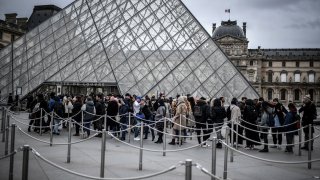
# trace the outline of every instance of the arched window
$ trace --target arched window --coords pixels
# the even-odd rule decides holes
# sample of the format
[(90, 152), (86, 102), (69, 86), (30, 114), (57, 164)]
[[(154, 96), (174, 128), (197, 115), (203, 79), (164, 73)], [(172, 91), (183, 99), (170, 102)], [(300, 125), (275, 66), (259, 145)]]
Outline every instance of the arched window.
[(268, 82), (270, 82), (271, 84), (272, 80), (273, 72), (272, 71), (268, 71)]
[(283, 71), (281, 73), (281, 81), (279, 82), (287, 82), (287, 72)]
[(268, 89), (267, 93), (268, 95), (268, 100), (274, 99), (273, 98), (273, 90), (272, 89)]
[(311, 100), (312, 101), (313, 101), (314, 95), (314, 89), (309, 89), (308, 93), (309, 93)]
[(286, 100), (286, 90), (284, 89), (283, 88), (280, 92), (280, 100)]
[(301, 90), (297, 89), (295, 90), (294, 91), (294, 100), (296, 101), (300, 101), (300, 91)]

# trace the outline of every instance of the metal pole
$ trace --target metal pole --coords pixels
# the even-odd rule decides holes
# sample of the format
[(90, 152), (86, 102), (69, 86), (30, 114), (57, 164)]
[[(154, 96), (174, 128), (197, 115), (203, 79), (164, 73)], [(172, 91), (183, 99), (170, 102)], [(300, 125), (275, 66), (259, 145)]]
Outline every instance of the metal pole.
[[(232, 121), (231, 124), (231, 130), (230, 128), (231, 132), (230, 134), (231, 138), (231, 147), (234, 147), (234, 121)], [(230, 150), (230, 162), (233, 162), (234, 160), (233, 150), (231, 148)]]
[(226, 136), (225, 140), (227, 145), (225, 145), (224, 160), (224, 166), (223, 179), (227, 179), (227, 168), (228, 154), (228, 146), (227, 148), (228, 142), (228, 138), (229, 130), (227, 126), (226, 129), (226, 134), (225, 138)]
[(237, 131), (236, 136), (236, 149), (238, 149), (238, 144), (239, 138), (238, 133), (239, 135), (239, 125), (240, 124), (236, 123), (236, 133)]
[(164, 123), (163, 138), (163, 156), (166, 156), (166, 116), (164, 119)]
[(53, 121), (53, 119), (54, 115), (52, 110), (51, 115), (50, 130), (51, 128), (50, 135), (50, 146), (52, 146), (53, 142), (53, 127), (54, 129), (53, 124), (54, 119)]
[(68, 146), (67, 159), (67, 163), (70, 163), (71, 153), (71, 128), (72, 124), (70, 120), (69, 118), (67, 122), (68, 122)]
[(312, 163), (310, 162), (311, 160), (311, 155), (312, 141), (312, 136), (311, 138), (312, 134), (312, 126), (313, 125), (309, 124), (309, 132), (308, 147), (308, 162), (309, 160), (308, 165), (308, 169), (311, 169)]
[(101, 151), (101, 158), (100, 173), (100, 177), (102, 178), (104, 177), (105, 161), (105, 157), (106, 141), (106, 129), (103, 129), (102, 132), (102, 136)]
[(39, 131), (41, 137), (42, 135), (42, 107), (40, 110), (40, 120), (39, 118), (40, 122), (40, 133)]
[(84, 124), (84, 120), (83, 122), (84, 118), (84, 114), (82, 110), (81, 112), (82, 114), (81, 118), (82, 116), (81, 121), (81, 138), (82, 138), (86, 137), (84, 135), (84, 126), (83, 128)]
[(29, 157), (29, 145), (24, 145), (23, 148), (23, 156), (22, 171), (22, 180), (28, 180), (28, 173)]
[(4, 124), (5, 114), (5, 110), (3, 106), (1, 109), (2, 114), (1, 117), (1, 132), (5, 131), (4, 130)]
[(9, 123), (10, 119), (10, 117), (8, 114), (7, 117), (6, 127), (5, 136), (5, 155), (8, 155), (8, 147), (9, 145), (8, 146), (9, 140), (9, 125), (10, 121)]
[(128, 141), (130, 144), (131, 132), (131, 112), (129, 112), (129, 120), (128, 125), (129, 129), (128, 136)]
[(186, 168), (185, 169), (185, 180), (191, 180), (192, 178), (192, 159), (186, 159), (185, 164)]
[(139, 161), (139, 169), (141, 172), (142, 168), (142, 164), (143, 152), (143, 137), (142, 139), (143, 135), (143, 123), (141, 120), (141, 123), (140, 128), (141, 126), (140, 135), (140, 146)]
[[(212, 144), (212, 162), (211, 173), (214, 175), (216, 175), (216, 146), (217, 138), (215, 137), (213, 137)], [(212, 177), (211, 176), (211, 180), (216, 180), (216, 178)]]
[[(14, 152), (15, 148), (15, 132), (16, 124), (12, 124), (11, 127), (11, 143), (10, 152), (12, 153)], [(10, 163), (9, 176), (9, 180), (12, 180), (13, 179), (13, 175), (14, 159), (14, 154), (12, 154), (10, 157)]]
[(182, 142), (181, 133), (182, 133), (181, 126), (181, 116), (182, 116), (180, 113), (180, 119), (179, 132), (179, 136), (178, 140), (179, 142), (179, 146), (181, 146), (181, 140)]
[(3, 123), (3, 129), (2, 134), (3, 132), (2, 137), (2, 142), (5, 142), (5, 137), (6, 127), (6, 123), (7, 119), (6, 121), (7, 113), (7, 111), (4, 116)]
[(299, 134), (299, 141), (298, 150), (298, 154), (300, 157), (302, 153), (301, 152), (301, 148), (302, 136), (302, 132), (303, 128), (302, 125), (301, 120), (299, 121), (300, 127), (300, 128), (298, 132)]
[(107, 114), (105, 114), (104, 117), (104, 129), (108, 130), (107, 129), (107, 126), (106, 128), (107, 124)]

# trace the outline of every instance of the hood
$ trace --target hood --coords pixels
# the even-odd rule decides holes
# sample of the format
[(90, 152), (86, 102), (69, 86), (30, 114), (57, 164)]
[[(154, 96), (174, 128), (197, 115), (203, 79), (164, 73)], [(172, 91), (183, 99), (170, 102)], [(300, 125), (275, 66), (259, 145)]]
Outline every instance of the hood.
[(208, 103), (204, 100), (200, 99), (198, 100), (197, 100), (196, 104), (200, 106), (207, 104)]
[(214, 100), (214, 107), (221, 107), (221, 103), (220, 98), (219, 100), (218, 98)]
[(177, 104), (184, 103), (184, 98), (181, 96), (180, 96), (177, 101)]
[(86, 105), (93, 106), (94, 106), (94, 102), (92, 101), (88, 101), (87, 100)]

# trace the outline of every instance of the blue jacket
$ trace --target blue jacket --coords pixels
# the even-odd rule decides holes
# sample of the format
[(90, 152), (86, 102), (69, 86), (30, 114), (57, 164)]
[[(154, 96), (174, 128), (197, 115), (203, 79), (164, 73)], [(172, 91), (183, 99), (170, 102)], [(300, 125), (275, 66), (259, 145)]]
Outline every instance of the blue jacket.
[[(284, 127), (285, 131), (293, 131), (297, 129), (297, 127), (295, 123), (293, 125), (292, 123), (296, 121), (295, 118), (295, 117), (297, 113), (298, 112), (291, 112), (291, 111), (287, 113), (285, 119), (284, 125), (288, 125), (290, 126), (286, 126)], [(289, 125), (290, 124), (292, 125)]]

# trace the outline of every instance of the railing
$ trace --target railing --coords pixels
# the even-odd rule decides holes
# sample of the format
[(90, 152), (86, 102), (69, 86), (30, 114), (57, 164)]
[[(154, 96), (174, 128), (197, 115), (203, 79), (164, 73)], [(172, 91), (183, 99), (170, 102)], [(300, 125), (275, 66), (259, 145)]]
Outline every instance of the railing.
[[(117, 141), (129, 147), (134, 148), (139, 150), (139, 170), (143, 170), (143, 151), (158, 152), (162, 152), (165, 157), (165, 152), (178, 152), (198, 147), (205, 143), (209, 143), (209, 140), (203, 142), (197, 145), (179, 149), (167, 150), (164, 143), (163, 150), (153, 149), (143, 147), (143, 138), (142, 138), (144, 126), (147, 126), (151, 129), (173, 137), (178, 135), (167, 133), (166, 125), (164, 125), (164, 130), (160, 131), (152, 126), (153, 124), (161, 122), (174, 122), (169, 118), (165, 118), (158, 121), (153, 121), (149, 124), (143, 122), (139, 124), (131, 126), (129, 122), (128, 128), (116, 132), (129, 131), (133, 128), (140, 128), (140, 146), (136, 146), (127, 142), (122, 141), (112, 134), (113, 132), (107, 131), (104, 129), (101, 131), (88, 128), (83, 125), (83, 121), (78, 125), (83, 129), (87, 128), (88, 130), (96, 132), (93, 136), (77, 141), (72, 142), (71, 137), (71, 131), (72, 123), (78, 123), (70, 118), (61, 118), (61, 122), (68, 122), (69, 126), (68, 131), (68, 142), (64, 143), (53, 143), (52, 130), (53, 125), (40, 127), (47, 127), (51, 128), (50, 141), (46, 141), (40, 138), (35, 137), (26, 132), (19, 126), (13, 123), (10, 125), (10, 119), (23, 125), (29, 125), (23, 122), (25, 120), (14, 113), (2, 107), (2, 118), (1, 129), (3, 142), (5, 142), (5, 155), (0, 158), (0, 160), (10, 157), (9, 180), (13, 178), (13, 167), (15, 154), (23, 151), (23, 171), (22, 175), (23, 179), (28, 179), (28, 164), (29, 152), (30, 150), (37, 158), (59, 169), (71, 174), (81, 177), (92, 179), (138, 179), (149, 178), (167, 173), (176, 169), (181, 166), (186, 166), (186, 179), (191, 179), (191, 167), (195, 166), (202, 172), (211, 177), (212, 180), (217, 179), (227, 179), (227, 174), (228, 151), (230, 151), (230, 162), (234, 162), (234, 152), (244, 155), (246, 157), (270, 163), (285, 164), (308, 164), (308, 169), (311, 169), (312, 162), (319, 162), (320, 159), (311, 159), (311, 141), (313, 141), (320, 137), (320, 134), (306, 141), (299, 139), (299, 143), (287, 144), (283, 144), (283, 146), (296, 145), (300, 145), (303, 143), (308, 142), (308, 159), (304, 161), (285, 161), (273, 160), (257, 157), (238, 150), (237, 145), (234, 149), (234, 134), (247, 140), (254, 141), (242, 135), (232, 128), (226, 127), (225, 141), (218, 139), (215, 137), (212, 138), (212, 157), (211, 172), (210, 172), (197, 163), (193, 164), (191, 160), (186, 160), (185, 162), (181, 162), (162, 171), (147, 175), (138, 177), (116, 178), (104, 178), (105, 161), (106, 141), (107, 134)], [(71, 145), (91, 140), (96, 135), (100, 133), (102, 134), (101, 145), (101, 154), (100, 177), (91, 176), (66, 169), (52, 162), (41, 155), (37, 150), (26, 145), (22, 148), (15, 149), (15, 129), (17, 128), (24, 135), (36, 141), (52, 145), (68, 145), (67, 162), (70, 163), (71, 159)], [(225, 146), (224, 153), (224, 163), (223, 178), (216, 176), (216, 143), (219, 142)], [(211, 133), (192, 136), (181, 136), (181, 128), (180, 129), (179, 138), (188, 137), (200, 137), (213, 134)], [(312, 126), (309, 125), (290, 132), (301, 132), (302, 128), (309, 128), (309, 133), (313, 132), (311, 130)], [(106, 126), (106, 118), (115, 119), (115, 117), (110, 117), (104, 114), (97, 119), (104, 118), (104, 123)], [(9, 132), (11, 126), (11, 144), (10, 151), (8, 150)], [(50, 115), (52, 118), (57, 116), (53, 113), (44, 112), (44, 115)], [(176, 124), (182, 127), (197, 130), (197, 128), (192, 128)], [(227, 139), (231, 133), (231, 142)], [(215, 132), (221, 131), (222, 126), (218, 126), (219, 130)], [(274, 145), (258, 142), (256, 142), (265, 145)], [(129, 113), (124, 116), (133, 117)], [(43, 118), (31, 119), (34, 120), (39, 120)], [(233, 121), (231, 122), (232, 127), (234, 127)], [(142, 120), (146, 122), (151, 120)], [(263, 133), (262, 131), (258, 131), (256, 132)], [(316, 126), (315, 129), (319, 130)], [(216, 127), (211, 129), (214, 130)]]

